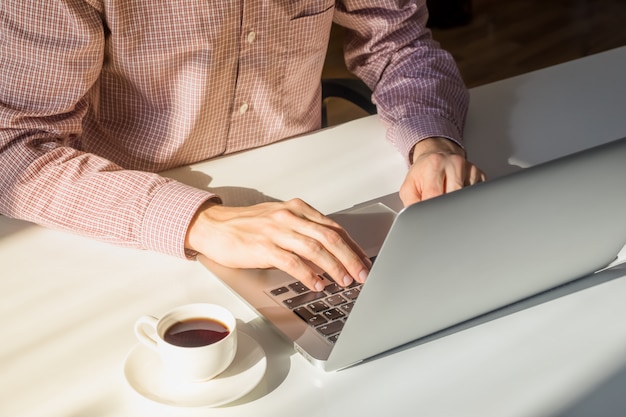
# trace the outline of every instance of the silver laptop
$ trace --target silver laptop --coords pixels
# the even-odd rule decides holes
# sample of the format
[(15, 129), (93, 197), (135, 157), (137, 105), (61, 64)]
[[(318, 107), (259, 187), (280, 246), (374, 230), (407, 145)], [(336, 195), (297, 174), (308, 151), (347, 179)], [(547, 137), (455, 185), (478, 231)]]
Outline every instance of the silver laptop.
[(600, 270), (612, 262), (626, 242), (626, 138), (410, 206), (397, 213), (380, 202), (359, 205), (352, 209), (333, 215), (375, 260), (367, 282), (344, 290), (325, 277), (328, 286), (323, 293), (311, 293), (287, 274), (276, 270), (229, 269), (200, 257), (202, 263), (293, 343), (296, 349), (314, 364), (328, 371), (347, 367), (371, 357)]

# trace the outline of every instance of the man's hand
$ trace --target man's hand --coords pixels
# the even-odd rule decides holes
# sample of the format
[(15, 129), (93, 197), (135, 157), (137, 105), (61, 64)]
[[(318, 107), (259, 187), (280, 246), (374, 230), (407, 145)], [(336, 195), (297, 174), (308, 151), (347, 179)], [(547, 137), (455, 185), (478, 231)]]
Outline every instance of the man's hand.
[(405, 206), (446, 193), (454, 191), (470, 185), (485, 181), (485, 175), (478, 167), (466, 160), (464, 150), (451, 140), (444, 138), (434, 138), (423, 139), (414, 147), (412, 155), (412, 165), (400, 189), (400, 198)]
[(223, 265), (235, 268), (278, 268), (299, 280), (312, 290), (320, 291), (323, 289), (321, 280), (313, 269), (312, 263), (328, 273), (339, 285), (346, 286), (354, 281), (365, 282), (371, 264), (366, 255), (337, 223), (326, 217), (301, 200), (295, 199), (287, 202), (266, 203), (245, 207), (225, 207), (209, 201), (203, 205), (194, 217), (188, 230), (185, 244), (186, 248), (194, 250)]

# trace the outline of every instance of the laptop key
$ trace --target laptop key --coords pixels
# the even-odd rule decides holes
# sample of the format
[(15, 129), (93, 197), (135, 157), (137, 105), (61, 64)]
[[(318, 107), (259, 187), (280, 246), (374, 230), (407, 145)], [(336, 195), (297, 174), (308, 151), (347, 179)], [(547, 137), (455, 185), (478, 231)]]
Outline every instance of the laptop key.
[(344, 324), (344, 322), (340, 321), (335, 321), (324, 325), (317, 327), (317, 329), (321, 334), (325, 336), (329, 336), (339, 332), (343, 328)]
[(353, 301), (357, 299), (360, 292), (360, 290), (358, 289), (351, 289), (346, 291), (345, 291), (342, 293), (344, 297), (345, 297), (350, 300)]
[(289, 290), (288, 288), (283, 286), (275, 289), (270, 292), (271, 295), (276, 296), (289, 292)]
[(334, 307), (345, 303), (346, 301), (347, 300), (340, 295), (334, 295), (325, 299), (326, 303)]
[(309, 291), (309, 290), (305, 285), (298, 281), (290, 284), (288, 286), (291, 290), (298, 294)]
[(321, 315), (330, 321), (332, 321), (343, 317), (345, 314), (338, 309), (334, 308), (323, 312)]
[(298, 316), (310, 325), (317, 326), (326, 323), (327, 321), (323, 316), (311, 313), (307, 308), (303, 307), (299, 307), (293, 310)]
[(349, 313), (351, 312), (354, 305), (354, 302), (350, 302), (352, 303), (345, 304), (340, 307), (341, 309), (347, 313)]
[(325, 304), (325, 303), (321, 301), (317, 301), (307, 306), (312, 312), (317, 313), (324, 311), (330, 308), (329, 307), (329, 306)]
[(317, 300), (326, 296), (326, 294), (322, 292), (307, 292), (309, 293), (304, 293), (288, 299), (284, 300), (283, 303), (288, 307), (292, 309), (300, 306), (304, 304), (311, 303)]
[(341, 287), (336, 283), (333, 282), (328, 285), (325, 288), (326, 293), (330, 295), (335, 294), (343, 290), (343, 288)]

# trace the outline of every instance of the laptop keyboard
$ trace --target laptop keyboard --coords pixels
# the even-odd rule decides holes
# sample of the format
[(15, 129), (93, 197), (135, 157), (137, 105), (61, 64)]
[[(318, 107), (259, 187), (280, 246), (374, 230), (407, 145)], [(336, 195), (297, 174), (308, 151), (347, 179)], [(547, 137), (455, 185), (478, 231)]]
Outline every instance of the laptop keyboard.
[(267, 293), (280, 304), (288, 308), (301, 319), (314, 329), (331, 343), (335, 343), (344, 324), (351, 311), (354, 304), (359, 295), (362, 285), (354, 281), (349, 287), (342, 287), (335, 283), (328, 274), (324, 273), (320, 275), (325, 285), (324, 290), (319, 292), (309, 290), (305, 285), (298, 281), (271, 290)]

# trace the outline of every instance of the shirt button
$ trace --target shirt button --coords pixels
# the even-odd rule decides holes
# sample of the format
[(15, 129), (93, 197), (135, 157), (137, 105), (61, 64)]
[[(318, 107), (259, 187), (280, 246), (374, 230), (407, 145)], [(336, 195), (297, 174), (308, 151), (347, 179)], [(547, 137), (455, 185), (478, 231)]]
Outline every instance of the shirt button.
[(249, 108), (249, 105), (247, 103), (243, 103), (240, 107), (239, 109), (239, 113), (242, 115), (246, 113)]
[(252, 44), (254, 41), (256, 37), (256, 33), (253, 31), (252, 31), (248, 33), (247, 38), (247, 42), (250, 44)]

